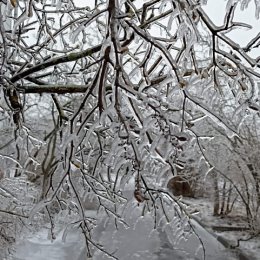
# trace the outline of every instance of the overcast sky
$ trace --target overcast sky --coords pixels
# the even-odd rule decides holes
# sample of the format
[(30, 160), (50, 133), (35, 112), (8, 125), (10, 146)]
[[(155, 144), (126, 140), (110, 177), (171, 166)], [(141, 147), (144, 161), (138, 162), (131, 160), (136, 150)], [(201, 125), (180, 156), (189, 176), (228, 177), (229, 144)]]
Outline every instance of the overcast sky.
[[(228, 35), (231, 39), (235, 41), (241, 45), (241, 47), (245, 47), (250, 40), (257, 35), (260, 31), (260, 19), (257, 20), (255, 16), (255, 6), (254, 1), (251, 1), (247, 9), (241, 11), (240, 6), (236, 8), (234, 19), (235, 22), (242, 22), (250, 24), (254, 28), (250, 29), (237, 29), (229, 33)], [(208, 0), (208, 4), (205, 6), (203, 8), (216, 25), (222, 25), (223, 23), (226, 10), (226, 5), (227, 1), (221, 0)], [(249, 54), (253, 54), (255, 57), (260, 56), (260, 48), (254, 50)]]
[[(255, 36), (260, 32), (260, 19), (257, 20), (255, 16), (255, 2), (251, 0), (247, 9), (241, 11), (240, 4), (236, 9), (234, 19), (234, 21), (247, 23), (253, 26), (253, 28), (249, 30), (247, 29), (237, 29), (229, 33), (228, 36), (232, 39), (238, 43), (243, 47)], [(203, 8), (207, 13), (209, 17), (213, 20), (216, 25), (222, 25), (224, 20), (226, 9), (227, 0), (208, 0), (207, 6), (203, 6)], [(250, 54), (256, 57), (260, 55), (260, 48), (253, 50)], [(82, 0), (75, 0), (76, 4), (82, 6), (86, 6), (86, 5), (86, 1)], [(94, 6), (94, 0), (89, 0), (87, 3), (92, 9)], [(140, 4), (140, 6), (146, 1), (142, 0), (136, 0), (136, 4), (139, 8), (138, 1)]]

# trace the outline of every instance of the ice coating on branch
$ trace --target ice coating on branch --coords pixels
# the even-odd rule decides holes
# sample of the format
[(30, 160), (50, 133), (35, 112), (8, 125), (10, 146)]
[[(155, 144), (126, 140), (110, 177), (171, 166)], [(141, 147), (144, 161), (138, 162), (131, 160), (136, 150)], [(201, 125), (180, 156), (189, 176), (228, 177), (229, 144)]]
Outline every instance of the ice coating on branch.
[(180, 24), (178, 28), (178, 38), (180, 38), (180, 39), (184, 37), (187, 32), (188, 28), (187, 24), (183, 22), (183, 23)]
[(251, 0), (242, 0), (241, 3), (241, 9), (242, 11), (247, 8), (248, 8), (248, 5)]
[(16, 196), (15, 194), (14, 194), (10, 191), (0, 185), (0, 192), (1, 196), (4, 196), (6, 198), (12, 198), (12, 201), (16, 203), (19, 201)]
[(16, 163), (18, 167), (19, 166), (22, 170), (23, 168), (23, 167), (19, 162), (19, 161), (12, 157), (7, 155), (0, 154), (0, 159), (7, 159), (12, 161)]
[(62, 6), (63, 1), (61, 0), (57, 0), (56, 6), (56, 10), (60, 10)]
[(12, 38), (15, 38), (15, 34), (16, 30), (22, 23), (28, 19), (29, 19), (28, 12), (26, 11), (24, 11), (15, 22), (13, 27), (12, 34)]
[[(124, 213), (128, 226), (126, 226), (121, 223), (116, 224), (119, 228), (115, 229), (113, 221), (108, 218), (103, 230), (102, 235), (99, 241), (104, 247), (106, 249), (110, 251), (115, 252), (115, 257), (121, 260), (139, 259), (146, 259), (147, 257), (152, 260), (156, 260), (157, 258), (155, 252), (158, 252), (160, 244), (159, 235), (157, 231), (153, 229), (154, 223), (153, 217), (151, 213), (141, 217), (141, 208), (136, 206), (133, 202), (128, 202), (124, 210)], [(106, 259), (106, 260), (111, 259), (103, 253), (96, 251), (94, 254), (93, 259), (97, 260)], [(102, 223), (105, 223), (104, 219)]]
[(162, 3), (160, 6), (158, 11), (160, 12), (158, 13), (162, 13), (167, 5), (167, 2), (172, 2), (169, 0), (165, 0), (161, 1)]
[(176, 7), (176, 10), (175, 8), (173, 12), (172, 12), (168, 21), (167, 28), (168, 31), (171, 31), (172, 27), (172, 24), (174, 20), (177, 16), (178, 14), (179, 16), (179, 11)]
[[(240, 7), (242, 11), (248, 8), (249, 4), (252, 1), (250, 0), (229, 0), (226, 5), (226, 10), (228, 10), (235, 4), (239, 2), (240, 3)], [(255, 15), (256, 19), (259, 19), (260, 9), (260, 0), (254, 0), (255, 6)]]
[(256, 19), (259, 19), (260, 13), (260, 0), (255, 0), (255, 6), (256, 10), (255, 11), (255, 15)]
[(219, 126), (223, 128), (230, 139), (231, 138), (234, 136), (237, 136), (237, 133), (235, 129), (226, 122), (219, 116), (213, 111), (211, 110), (205, 105), (201, 102), (195, 97), (191, 97), (191, 96), (187, 91), (186, 94), (189, 98), (191, 100), (196, 104), (199, 105), (200, 110), (206, 115), (213, 120), (214, 123)]
[(186, 33), (185, 34), (187, 41), (187, 45), (184, 56), (188, 59), (189, 59), (190, 49), (191, 51), (192, 45), (193, 47), (197, 40), (197, 39), (196, 35), (192, 27), (190, 26), (189, 25), (186, 29)]
[(233, 5), (239, 1), (240, 0), (228, 0), (227, 4), (226, 5), (226, 11), (230, 10), (230, 9)]
[(35, 205), (31, 211), (30, 212), (29, 217), (29, 221), (31, 222), (33, 221), (33, 217), (38, 213), (39, 213), (39, 211), (43, 209), (47, 206), (51, 204), (53, 202), (50, 200), (43, 200), (41, 201)]
[(156, 183), (160, 183), (163, 179), (163, 181), (168, 177), (166, 176), (170, 173), (171, 175), (171, 170), (169, 165), (167, 164), (162, 168), (160, 168), (156, 178)]
[(70, 40), (73, 42), (71, 43), (76, 43), (74, 42), (78, 41), (78, 37), (79, 35), (85, 28), (86, 27), (84, 23), (81, 24), (81, 25), (76, 28), (76, 30), (75, 30), (71, 33)]
[[(196, 155), (207, 151), (206, 143), (214, 137), (200, 136), (199, 127), (211, 131), (210, 124), (227, 138), (234, 134), (229, 121), (234, 110), (237, 125), (242, 128), (238, 117), (250, 106), (246, 103), (241, 110), (235, 110), (245, 98), (251, 94), (251, 84), (243, 97), (248, 80), (239, 84), (238, 78), (246, 77), (253, 71), (258, 71), (257, 67), (248, 68), (238, 61), (234, 69), (225, 65), (219, 65), (220, 61), (219, 56), (223, 56), (226, 63), (234, 57), (222, 45), (233, 45), (237, 53), (245, 51), (227, 38), (219, 39), (223, 32), (215, 33), (215, 50), (209, 51), (214, 48), (211, 37), (215, 29), (206, 13), (200, 12), (200, 5), (193, 6), (193, 1), (143, 1), (149, 4), (146, 16), (153, 15), (155, 20), (146, 20), (150, 25), (142, 25), (138, 19), (141, 7), (134, 16), (131, 9), (125, 16), (125, 1), (121, 1), (122, 9), (116, 11), (116, 35), (110, 35), (111, 27), (106, 19), (112, 8), (106, 7), (114, 1), (100, 1), (100, 6), (92, 8), (91, 12), (94, 16), (100, 7), (104, 7), (104, 21), (97, 16), (93, 20), (93, 27), (82, 25), (91, 19), (84, 9), (69, 5), (74, 1), (49, 0), (45, 3), (55, 3), (56, 7), (40, 9), (42, 1), (35, 1), (37, 18), (33, 17), (38, 28), (34, 46), (28, 50), (22, 45), (27, 42), (27, 35), (21, 35), (22, 42), (18, 40), (16, 47), (9, 48), (11, 74), (13, 70), (22, 71), (48, 64), (49, 59), (56, 62), (62, 57), (62, 62), (35, 72), (19, 81), (17, 85), (21, 90), (21, 96), (25, 97), (25, 88), (34, 86), (36, 90), (46, 84), (53, 85), (58, 82), (70, 92), (69, 84), (80, 83), (77, 87), (87, 88), (93, 86), (91, 92), (72, 93), (57, 95), (61, 106), (53, 106), (53, 112), (43, 116), (45, 133), (35, 139), (28, 137), (24, 143), (16, 142), (22, 153), (22, 162), (17, 167), (16, 160), (12, 162), (15, 167), (26, 168), (24, 164), (30, 163), (31, 149), (26, 147), (26, 141), (43, 151), (40, 157), (49, 150), (38, 141), (57, 131), (57, 143), (62, 145), (56, 149), (54, 157), (58, 164), (57, 169), (53, 166), (53, 183), (49, 185), (48, 197), (57, 202), (56, 198), (50, 196), (55, 193), (61, 201), (59, 208), (62, 212), (58, 216), (68, 213), (68, 207), (74, 210), (76, 218), (84, 219), (84, 215), (80, 210), (81, 198), (88, 197), (90, 202), (98, 200), (100, 211), (111, 225), (111, 230), (104, 234), (106, 244), (112, 241), (112, 251), (116, 254), (120, 251), (119, 259), (123, 260), (124, 252), (116, 249), (122, 240), (127, 243), (121, 236), (130, 234), (146, 225), (149, 230), (143, 237), (147, 240), (156, 236), (156, 232), (152, 229), (158, 217), (160, 226), (170, 242), (186, 240), (188, 235), (180, 230), (187, 221), (181, 222), (178, 217), (179, 213), (172, 210), (176, 205), (173, 197), (166, 195), (165, 179), (172, 175), (181, 152), (187, 150)], [(150, 199), (137, 206), (138, 202), (132, 199), (134, 188), (139, 188)], [(255, 100), (259, 93), (254, 91), (249, 113), (258, 113), (259, 105)], [(140, 258), (150, 256), (150, 252), (145, 250), (131, 252), (133, 257)], [(123, 213), (121, 202), (127, 207), (126, 198), (133, 206), (125, 210), (131, 217)], [(74, 51), (84, 57), (68, 62), (63, 62), (68, 58), (74, 57)], [(163, 212), (159, 199), (166, 203), (166, 211), (169, 216), (162, 216)], [(50, 22), (52, 11), (59, 17), (53, 26)], [(128, 228), (122, 223), (122, 216), (134, 224)], [(96, 72), (107, 63), (107, 69), (102, 76)], [(63, 184), (71, 177), (76, 190), (72, 192), (72, 185)], [(40, 14), (45, 9), (46, 22), (41, 23)], [(179, 6), (184, 2), (180, 16), (178, 7), (173, 10), (171, 5)], [(154, 27), (161, 27), (157, 31), (160, 36), (150, 33)], [(194, 102), (191, 94), (186, 98), (183, 94), (185, 90), (195, 95)], [(148, 209), (148, 217), (134, 214), (143, 210), (144, 215)], [(27, 105), (25, 101), (25, 124), (29, 124), (27, 120)], [(121, 234), (113, 225), (124, 226)], [(40, 105), (50, 108), (49, 103), (39, 101)], [(56, 193), (55, 189), (60, 180), (64, 180)], [(236, 82), (230, 87), (224, 84), (228, 81)], [(53, 118), (54, 130), (50, 129), (51, 116)], [(28, 23), (18, 25), (24, 31)], [(80, 49), (71, 43), (80, 41)], [(29, 81), (43, 80), (43, 85)], [(41, 113), (36, 97), (33, 101)], [(249, 115), (244, 115), (242, 123), (249, 119)], [(196, 147), (201, 140), (202, 145), (199, 152)], [(126, 1), (135, 7), (137, 1)], [(4, 117), (10, 119), (10, 108)], [(140, 187), (135, 186), (140, 174)], [(218, 90), (223, 91), (223, 98), (218, 95)], [(84, 53), (85, 49), (92, 49), (91, 53)], [(233, 27), (245, 25), (237, 22)], [(90, 108), (93, 112), (88, 120), (88, 116)], [(130, 194), (123, 193), (130, 187)], [(62, 161), (60, 161), (60, 147), (62, 151)], [(24, 174), (30, 171), (18, 169)], [(236, 79), (236, 74), (240, 69), (241, 73)], [(9, 164), (10, 158), (3, 157)], [(198, 29), (202, 38), (197, 37)], [(228, 1), (232, 6), (236, 1)], [(194, 16), (201, 19), (193, 21)], [(95, 46), (99, 43), (103, 43), (101, 47)], [(71, 230), (69, 226), (64, 235)], [(219, 88), (213, 84), (219, 82)], [(109, 49), (109, 57), (105, 53)], [(195, 162), (200, 165), (200, 159)], [(79, 196), (78, 202), (74, 196)], [(38, 210), (43, 213), (41, 206)], [(159, 6), (161, 12), (158, 17)], [(145, 180), (148, 188), (144, 185)], [(8, 45), (13, 46), (14, 42)], [(116, 40), (112, 42), (114, 36)]]
[(155, 150), (157, 147), (161, 138), (161, 136), (157, 135), (159, 136), (155, 137), (150, 147), (150, 153), (153, 154), (154, 154)]
[(60, 146), (62, 155), (63, 154), (65, 154), (65, 151), (70, 144), (71, 143), (75, 140), (77, 140), (77, 134), (75, 133), (72, 134), (67, 137), (69, 138), (64, 138), (62, 141), (61, 145)]

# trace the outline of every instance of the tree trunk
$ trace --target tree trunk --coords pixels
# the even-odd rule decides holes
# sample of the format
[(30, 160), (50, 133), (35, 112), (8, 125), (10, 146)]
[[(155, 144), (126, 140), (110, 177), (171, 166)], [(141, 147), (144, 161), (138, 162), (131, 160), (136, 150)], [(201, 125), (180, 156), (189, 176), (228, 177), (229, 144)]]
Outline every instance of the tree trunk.
[(213, 215), (215, 216), (219, 215), (219, 208), (220, 206), (219, 195), (218, 180), (217, 175), (215, 172), (213, 175), (213, 180), (214, 196), (214, 200)]

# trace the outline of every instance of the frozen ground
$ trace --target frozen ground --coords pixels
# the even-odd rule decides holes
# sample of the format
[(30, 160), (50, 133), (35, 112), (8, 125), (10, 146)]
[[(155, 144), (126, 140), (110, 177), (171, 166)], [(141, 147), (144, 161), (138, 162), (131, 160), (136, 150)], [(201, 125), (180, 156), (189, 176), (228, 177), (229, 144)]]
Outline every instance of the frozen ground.
[[(145, 218), (140, 217), (135, 221), (138, 210), (136, 209), (129, 212), (127, 221), (129, 225), (128, 227), (118, 223), (118, 229), (116, 230), (113, 222), (109, 222), (100, 221), (97, 229), (94, 235), (94, 239), (100, 242), (106, 250), (112, 253), (120, 260), (132, 260), (137, 259), (148, 260), (198, 260), (203, 259), (203, 248), (195, 235), (187, 236), (187, 239), (179, 239), (177, 243), (173, 243), (178, 233), (176, 232), (177, 228), (174, 224), (174, 222), (164, 225), (156, 230), (153, 229), (154, 222), (152, 216), (147, 215)], [(51, 242), (46, 231), (41, 231), (32, 238), (27, 238), (17, 244), (15, 260), (71, 260), (86, 260), (84, 240), (80, 232), (73, 232), (67, 238), (65, 244), (62, 240), (62, 232), (59, 233), (55, 241)], [(238, 259), (226, 249), (211, 235), (195, 222), (192, 222), (198, 236), (202, 239), (206, 252), (206, 260), (233, 260)], [(112, 258), (97, 250), (92, 259), (95, 260), (107, 260)]]
[(73, 260), (80, 260), (81, 254), (84, 250), (85, 247), (83, 238), (77, 233), (73, 233), (68, 236), (65, 243), (62, 240), (61, 236), (61, 232), (55, 241), (51, 242), (48, 238), (47, 230), (43, 230), (37, 233), (33, 238), (26, 238), (18, 243), (16, 249), (14, 260)]
[[(245, 220), (241, 211), (237, 207), (234, 212), (224, 218), (220, 217), (212, 216), (213, 208), (212, 203), (205, 198), (199, 199), (189, 199), (185, 201), (190, 207), (190, 211), (197, 211), (198, 213), (196, 216), (198, 220), (206, 226), (206, 227), (217, 235), (224, 238), (232, 246), (237, 244), (238, 237), (239, 238), (247, 239), (250, 236), (248, 231), (231, 231), (232, 227), (242, 227), (242, 228), (246, 226)], [(248, 259), (253, 260), (260, 260), (260, 236), (254, 238), (247, 241), (241, 241), (239, 247), (247, 257)], [(230, 227), (230, 231), (217, 231), (217, 228), (221, 228), (225, 229), (227, 227), (228, 230)]]

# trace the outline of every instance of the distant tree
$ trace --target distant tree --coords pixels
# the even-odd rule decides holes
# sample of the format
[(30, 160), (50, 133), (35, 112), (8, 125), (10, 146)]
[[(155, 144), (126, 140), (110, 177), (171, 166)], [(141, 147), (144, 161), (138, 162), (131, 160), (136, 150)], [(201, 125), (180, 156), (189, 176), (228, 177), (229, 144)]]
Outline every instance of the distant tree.
[[(258, 96), (260, 72), (260, 58), (253, 55), (251, 51), (260, 47), (260, 34), (251, 37), (246, 46), (241, 46), (230, 38), (228, 33), (238, 28), (252, 28), (248, 25), (234, 20), (234, 14), (239, 6), (243, 9), (250, 1), (228, 1), (222, 26), (216, 26), (202, 6), (208, 1), (183, 0), (171, 1), (152, 0), (144, 1), (97, 0), (84, 2), (68, 0), (19, 0), (2, 0), (0, 4), (0, 79), (1, 92), (0, 125), (8, 129), (9, 139), (2, 142), (0, 148), (0, 157), (8, 163), (11, 177), (28, 176), (34, 174), (45, 180), (39, 198), (40, 202), (30, 214), (41, 214), (43, 208), (51, 223), (57, 211), (68, 210), (77, 216), (77, 223), (85, 235), (89, 250), (94, 245), (102, 250), (91, 238), (91, 228), (94, 224), (85, 217), (86, 199), (96, 200), (99, 209), (118, 221), (122, 221), (120, 204), (125, 202), (125, 184), (132, 179), (136, 180), (132, 195), (143, 207), (143, 212), (152, 211), (156, 220), (158, 210), (168, 219), (163, 206), (166, 200), (172, 200), (177, 209), (185, 210), (179, 201), (165, 190), (168, 180), (189, 162), (181, 157), (182, 153), (197, 146), (201, 158), (205, 157), (202, 141), (215, 137), (199, 135), (198, 129), (209, 120), (229, 138), (239, 137), (237, 117), (242, 120), (246, 115), (245, 110), (260, 114)], [(255, 1), (256, 16), (259, 17), (259, 1)]]

